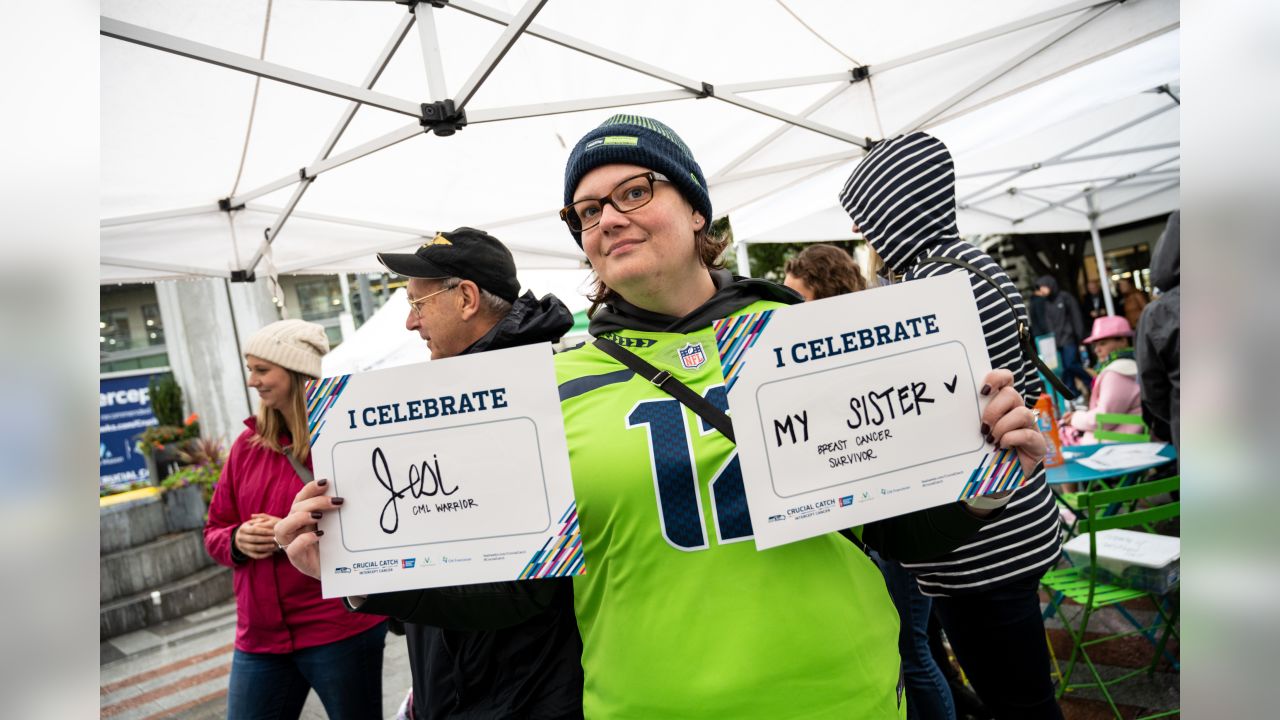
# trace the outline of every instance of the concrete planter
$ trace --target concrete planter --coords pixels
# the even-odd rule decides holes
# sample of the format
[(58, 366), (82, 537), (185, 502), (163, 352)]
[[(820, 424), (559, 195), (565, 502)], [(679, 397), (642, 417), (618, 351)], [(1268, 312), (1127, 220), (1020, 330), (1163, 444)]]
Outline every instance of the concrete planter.
[(104, 555), (149, 543), (169, 531), (167, 527), (163, 503), (159, 497), (151, 496), (128, 502), (100, 508), (100, 553)]
[(205, 552), (202, 533), (206, 508), (200, 486), (191, 485), (163, 491), (159, 496), (153, 495), (102, 507), (100, 511), (100, 641), (190, 614), (223, 601), (232, 595), (232, 573), (230, 569), (215, 565)]
[(170, 532), (179, 532), (203, 527), (205, 523), (205, 516), (206, 508), (203, 500), (201, 488), (195, 485), (188, 485), (183, 487), (173, 488), (163, 491), (162, 496), (166, 526)]

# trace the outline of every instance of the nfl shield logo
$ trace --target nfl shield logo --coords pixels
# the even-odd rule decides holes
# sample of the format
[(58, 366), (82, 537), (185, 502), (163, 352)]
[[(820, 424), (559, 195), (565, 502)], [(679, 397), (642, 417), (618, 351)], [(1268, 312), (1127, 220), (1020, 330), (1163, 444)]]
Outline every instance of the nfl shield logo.
[(701, 343), (690, 343), (677, 351), (683, 367), (690, 370), (698, 368), (705, 363), (706, 359)]

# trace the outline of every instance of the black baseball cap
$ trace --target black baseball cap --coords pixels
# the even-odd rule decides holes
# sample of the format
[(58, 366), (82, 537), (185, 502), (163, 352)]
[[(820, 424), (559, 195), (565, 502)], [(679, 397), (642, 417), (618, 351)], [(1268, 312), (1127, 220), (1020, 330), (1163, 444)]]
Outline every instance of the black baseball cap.
[(423, 279), (457, 277), (472, 281), (479, 287), (509, 302), (515, 302), (519, 295), (520, 287), (512, 254), (498, 239), (481, 230), (468, 227), (461, 227), (452, 231), (439, 233), (431, 240), (423, 244), (413, 253), (377, 253), (378, 260), (392, 272), (406, 277)]

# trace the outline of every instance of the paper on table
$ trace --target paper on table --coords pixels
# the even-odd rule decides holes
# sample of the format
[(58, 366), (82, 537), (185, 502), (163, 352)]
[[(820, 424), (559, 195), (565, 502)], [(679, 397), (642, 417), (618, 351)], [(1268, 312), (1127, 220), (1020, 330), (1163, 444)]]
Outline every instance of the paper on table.
[(1142, 466), (1159, 462), (1163, 458), (1158, 454), (1168, 444), (1161, 442), (1150, 443), (1129, 443), (1112, 445), (1100, 449), (1088, 457), (1075, 460), (1081, 465), (1098, 471), (1117, 470)]

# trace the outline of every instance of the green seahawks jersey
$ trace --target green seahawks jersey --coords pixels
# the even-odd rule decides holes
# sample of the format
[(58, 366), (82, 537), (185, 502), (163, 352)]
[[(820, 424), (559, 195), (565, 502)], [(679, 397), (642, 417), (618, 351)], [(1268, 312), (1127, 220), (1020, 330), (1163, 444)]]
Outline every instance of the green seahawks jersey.
[[(574, 578), (575, 608), (584, 646), (584, 712), (588, 718), (905, 718), (900, 685), (897, 616), (878, 568), (846, 539), (834, 534), (758, 552), (754, 544), (735, 446), (675, 399), (588, 344), (555, 357), (588, 574)], [(608, 336), (675, 377), (722, 409), (729, 407), (712, 329), (686, 334), (625, 330)], [(758, 301), (735, 315), (779, 307), (778, 303)]]

